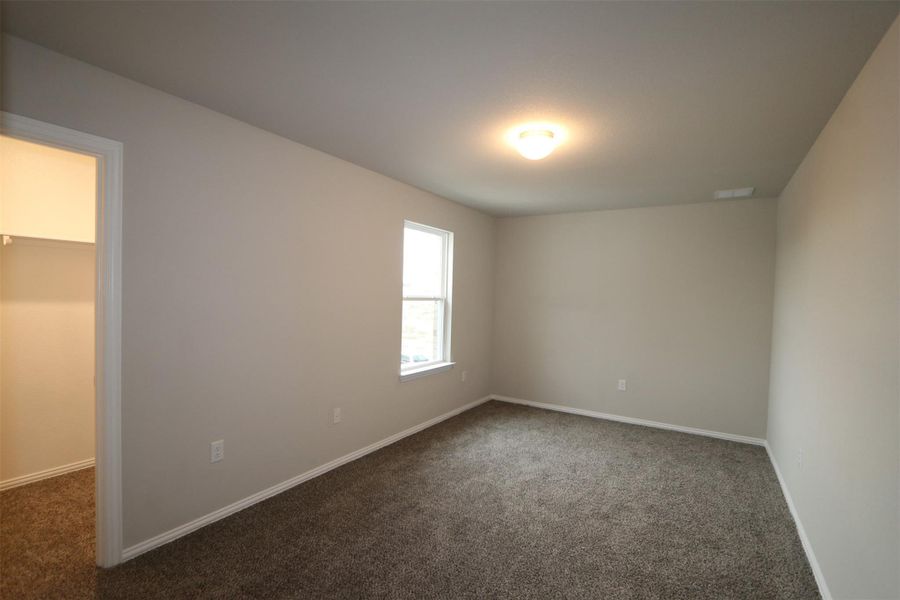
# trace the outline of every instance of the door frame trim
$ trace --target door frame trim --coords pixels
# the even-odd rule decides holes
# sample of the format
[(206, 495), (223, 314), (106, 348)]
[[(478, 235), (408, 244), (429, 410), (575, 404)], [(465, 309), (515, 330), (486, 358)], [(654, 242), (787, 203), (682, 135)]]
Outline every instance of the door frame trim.
[(121, 405), (122, 389), (122, 337), (121, 333), (122, 295), (123, 143), (15, 114), (0, 111), (0, 133), (23, 140), (91, 155), (97, 158), (96, 255), (95, 326), (96, 426), (96, 564), (102, 567), (111, 567), (122, 562), (123, 531), (122, 494), (122, 415)]

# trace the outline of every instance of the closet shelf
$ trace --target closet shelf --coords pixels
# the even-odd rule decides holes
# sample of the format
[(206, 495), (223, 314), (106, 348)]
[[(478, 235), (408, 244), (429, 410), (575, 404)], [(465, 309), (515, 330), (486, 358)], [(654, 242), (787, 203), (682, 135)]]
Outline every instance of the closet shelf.
[(95, 242), (79, 240), (34, 236), (0, 232), (0, 236), (2, 236), (2, 245), (5, 246), (13, 243), (17, 240), (22, 240), (28, 242), (40, 242), (63, 243), (67, 243), (85, 245), (94, 245)]

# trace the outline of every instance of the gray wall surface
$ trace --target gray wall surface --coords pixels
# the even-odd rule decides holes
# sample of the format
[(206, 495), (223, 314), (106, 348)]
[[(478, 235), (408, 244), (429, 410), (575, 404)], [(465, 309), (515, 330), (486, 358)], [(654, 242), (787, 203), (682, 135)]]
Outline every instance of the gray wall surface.
[[(124, 144), (123, 355), (124, 523), (126, 548), (489, 393), (494, 221), (491, 217), (156, 90), (12, 37), (4, 37), (2, 62), (3, 110), (120, 141)], [(453, 343), (457, 369), (400, 384), (399, 377), (403, 222), (405, 218), (455, 232)], [(222, 438), (227, 442), (224, 462), (209, 464), (209, 443)], [(331, 408), (343, 408), (343, 423), (331, 425)], [(459, 381), (462, 368), (469, 372), (466, 383)]]
[(900, 597), (898, 498), (900, 391), (898, 380), (900, 326), (898, 322), (898, 216), (900, 157), (898, 25), (895, 21), (779, 199), (775, 304), (769, 416), (769, 442), (832, 595), (847, 599)]
[[(761, 199), (665, 207), (499, 219), (497, 229), (493, 391), (500, 395), (751, 437), (765, 438), (774, 260), (775, 200)], [(617, 391), (617, 380), (627, 379), (627, 392)]]

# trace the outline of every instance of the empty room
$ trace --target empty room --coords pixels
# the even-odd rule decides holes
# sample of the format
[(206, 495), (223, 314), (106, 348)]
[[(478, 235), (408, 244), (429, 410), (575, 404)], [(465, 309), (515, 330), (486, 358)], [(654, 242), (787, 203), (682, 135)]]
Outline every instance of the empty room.
[(9, 599), (378, 598), (900, 600), (900, 1), (618, 2), (520, 1), (4, 1), (0, 7), (0, 597)]

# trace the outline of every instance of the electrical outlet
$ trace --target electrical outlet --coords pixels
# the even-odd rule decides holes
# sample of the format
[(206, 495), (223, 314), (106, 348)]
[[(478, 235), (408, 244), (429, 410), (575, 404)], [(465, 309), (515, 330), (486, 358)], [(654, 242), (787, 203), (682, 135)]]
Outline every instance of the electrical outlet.
[(466, 382), (467, 380), (467, 371), (465, 370), (464, 369), (461, 373), (461, 380), (462, 382)]
[(219, 440), (210, 443), (210, 462), (213, 463), (218, 462), (224, 459), (224, 440)]
[(342, 418), (342, 410), (340, 407), (337, 407), (333, 408), (333, 414), (332, 416), (333, 424), (337, 424), (341, 422)]
[(617, 390), (620, 391), (626, 391), (627, 389), (627, 381), (624, 379), (619, 379), (618, 382)]

